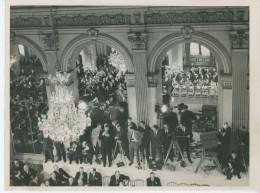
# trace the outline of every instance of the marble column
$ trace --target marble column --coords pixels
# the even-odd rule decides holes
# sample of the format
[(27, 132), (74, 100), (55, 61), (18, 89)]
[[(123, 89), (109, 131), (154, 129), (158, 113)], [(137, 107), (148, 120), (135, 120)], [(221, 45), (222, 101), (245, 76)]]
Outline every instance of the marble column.
[[(52, 32), (47, 32), (49, 33), (44, 33), (39, 36), (39, 38), (45, 53), (47, 61), (47, 68), (48, 74), (55, 75), (56, 71), (56, 68), (60, 68), (61, 67), (56, 65), (58, 65), (57, 60), (58, 62), (57, 55), (57, 50), (59, 46), (59, 42), (58, 35)], [(50, 101), (51, 93), (54, 92), (54, 85), (48, 85), (50, 86), (46, 86), (47, 95), (48, 101)], [(56, 51), (55, 49), (56, 46)]]
[(230, 74), (220, 74), (219, 78), (218, 95), (218, 119), (219, 127), (223, 127), (222, 126), (224, 122), (228, 122), (230, 126), (231, 124), (232, 126), (232, 75)]
[(130, 118), (131, 116), (133, 120), (136, 124), (137, 120), (137, 114), (136, 97), (135, 81), (135, 77), (134, 73), (126, 73), (125, 75), (127, 87), (127, 91), (128, 105), (128, 114)]
[(137, 119), (137, 123), (141, 122), (139, 121), (144, 121), (148, 124), (148, 118), (149, 114), (147, 102), (147, 89), (148, 87), (146, 74), (147, 76), (147, 60), (146, 62), (147, 56), (146, 49), (147, 37), (147, 33), (143, 32), (130, 32), (128, 35), (128, 40), (132, 42), (133, 62), (133, 63), (135, 67), (135, 79), (136, 99)]
[(240, 127), (244, 125), (248, 128), (249, 126), (249, 98), (248, 77), (248, 73), (249, 51), (249, 35), (248, 31), (242, 30), (232, 31), (230, 34), (230, 38), (232, 45), (232, 81), (233, 85), (232, 86), (233, 90), (232, 95), (232, 127), (234, 133)]

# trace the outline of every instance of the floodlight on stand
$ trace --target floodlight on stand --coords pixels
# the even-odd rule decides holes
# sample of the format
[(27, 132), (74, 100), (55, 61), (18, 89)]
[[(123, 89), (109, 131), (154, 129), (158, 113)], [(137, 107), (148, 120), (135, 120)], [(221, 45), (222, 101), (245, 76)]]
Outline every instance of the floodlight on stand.
[(171, 97), (171, 102), (172, 104), (175, 100), (174, 97)]
[(83, 101), (79, 101), (78, 106), (78, 107), (80, 110), (84, 110), (87, 109), (87, 104)]
[(163, 113), (167, 112), (168, 108), (167, 105), (162, 105), (161, 110), (162, 114)]

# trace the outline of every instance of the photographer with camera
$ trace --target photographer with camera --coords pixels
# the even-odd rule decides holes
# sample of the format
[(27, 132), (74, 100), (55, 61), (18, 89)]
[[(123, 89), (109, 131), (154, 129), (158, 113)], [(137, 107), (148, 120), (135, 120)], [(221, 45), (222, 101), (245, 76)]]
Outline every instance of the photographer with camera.
[[(162, 133), (163, 143), (163, 151), (164, 159), (166, 158), (168, 151), (169, 148), (172, 140), (173, 134), (172, 128), (171, 130), (166, 122), (165, 124), (164, 122), (163, 127)], [(173, 157), (174, 157), (173, 151), (170, 151), (169, 158), (172, 162), (173, 161)]]
[(159, 161), (162, 161), (162, 146), (163, 140), (161, 131), (160, 131), (158, 126), (156, 125), (155, 124), (150, 132), (151, 151), (152, 155), (152, 160), (155, 160), (156, 154), (157, 153), (159, 157)]
[(101, 130), (99, 137), (100, 141), (101, 139), (101, 144), (102, 156), (103, 166), (106, 167), (107, 159), (108, 156), (109, 167), (111, 167), (112, 163), (112, 157), (113, 135), (111, 130), (109, 126), (110, 125), (106, 123), (104, 126), (104, 130)]
[(190, 137), (189, 138), (191, 142), (192, 140), (193, 135), (192, 130), (192, 125), (193, 121), (196, 121), (197, 119), (194, 113), (193, 112), (188, 110), (188, 105), (183, 104), (182, 108), (181, 109), (181, 122), (186, 126), (187, 132), (188, 133)]
[[(185, 124), (181, 122), (177, 128), (176, 135), (177, 133), (177, 140), (179, 144), (180, 148), (182, 152), (183, 155), (184, 150), (185, 148), (187, 155), (188, 161), (191, 163), (193, 163), (190, 156), (190, 143), (189, 141), (190, 137), (190, 133), (188, 129), (186, 128)], [(179, 161), (183, 159), (180, 153), (179, 156), (179, 157), (177, 161)]]

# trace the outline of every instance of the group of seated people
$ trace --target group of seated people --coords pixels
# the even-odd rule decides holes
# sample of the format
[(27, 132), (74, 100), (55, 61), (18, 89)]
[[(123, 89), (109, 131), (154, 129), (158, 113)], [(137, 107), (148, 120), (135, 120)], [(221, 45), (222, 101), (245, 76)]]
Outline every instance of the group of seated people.
[[(90, 173), (85, 172), (83, 167), (80, 167), (79, 170), (74, 177), (68, 174), (64, 169), (60, 168), (56, 165), (53, 166), (53, 172), (50, 173), (50, 179), (39, 179), (39, 173), (31, 167), (23, 163), (16, 159), (15, 159), (12, 167), (10, 173), (10, 186), (41, 186), (45, 187), (52, 186), (133, 186), (135, 185), (130, 183), (130, 179), (128, 176), (121, 174), (117, 170), (114, 175), (111, 176), (109, 182), (103, 181), (102, 174), (97, 171), (95, 167), (92, 167)], [(151, 172), (149, 177), (146, 181), (147, 186), (162, 186), (159, 178), (155, 176), (154, 172)]]
[(126, 99), (126, 85), (124, 72), (121, 71), (107, 62), (104, 61), (108, 61), (104, 59), (100, 60), (98, 56), (97, 67), (98, 68), (94, 70), (89, 68), (84, 71), (82, 62), (78, 63), (77, 70), (78, 83), (79, 93), (80, 96), (83, 96), (87, 94), (89, 98), (93, 98), (98, 97), (100, 101), (104, 102), (108, 100), (111, 95), (116, 95), (119, 101), (120, 102)]
[[(181, 90), (185, 95), (185, 91), (191, 95), (202, 94), (204, 88), (205, 92), (205, 96), (206, 95), (210, 94), (211, 89), (213, 94), (217, 95), (216, 94), (216, 88), (218, 80), (218, 75), (216, 71), (216, 68), (212, 67), (191, 67), (189, 71), (187, 73), (183, 72), (173, 72), (170, 70), (163, 70), (165, 71), (163, 79), (164, 92), (168, 93), (172, 93), (176, 95), (181, 95)], [(197, 94), (196, 90), (198, 90)]]
[[(37, 134), (38, 130), (38, 116), (42, 114), (46, 114), (48, 106), (47, 101), (47, 97), (45, 83), (43, 79), (41, 80), (37, 79), (37, 75), (35, 72), (34, 68), (28, 68), (32, 65), (31, 63), (35, 60), (28, 58), (24, 57), (26, 58), (22, 60), (24, 64), (20, 66), (22, 67), (19, 75), (17, 76), (14, 75), (10, 82), (10, 109), (11, 125), (13, 136), (15, 142), (23, 143), (27, 144), (31, 142), (32, 138), (36, 139)], [(34, 137), (31, 137), (33, 132)]]

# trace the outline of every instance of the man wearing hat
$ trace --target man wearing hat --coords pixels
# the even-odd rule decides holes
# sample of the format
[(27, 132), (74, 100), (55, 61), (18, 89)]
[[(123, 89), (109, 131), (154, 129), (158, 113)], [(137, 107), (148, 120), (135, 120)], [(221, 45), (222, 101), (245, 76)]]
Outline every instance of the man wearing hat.
[(139, 147), (141, 144), (143, 136), (141, 132), (138, 131), (136, 126), (132, 124), (132, 125), (129, 126), (128, 133), (129, 149), (129, 153), (130, 161), (129, 165), (130, 167), (133, 163), (134, 155), (135, 152), (137, 161), (138, 165), (139, 163)]

